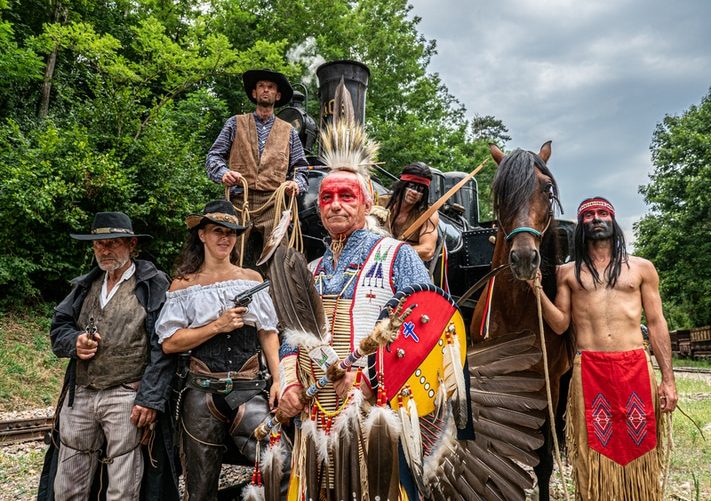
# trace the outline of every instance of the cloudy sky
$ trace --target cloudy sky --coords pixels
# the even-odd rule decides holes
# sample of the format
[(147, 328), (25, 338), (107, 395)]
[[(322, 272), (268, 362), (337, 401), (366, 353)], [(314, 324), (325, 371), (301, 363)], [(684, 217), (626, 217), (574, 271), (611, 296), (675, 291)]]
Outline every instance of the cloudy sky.
[(413, 15), (422, 17), (418, 30), (429, 40), (436, 39), (438, 54), (433, 57), (429, 70), (438, 73), (453, 95), (466, 106), (469, 115), (493, 115), (504, 122), (512, 139), (506, 146), (537, 151), (544, 141), (553, 140), (553, 153), (549, 164), (559, 184), (566, 217), (574, 218), (578, 202), (589, 195), (603, 195), (612, 201), (629, 240), (632, 236), (632, 225), (648, 210), (637, 188), (647, 182), (652, 169), (649, 147), (654, 129), (666, 114), (678, 115), (701, 100), (711, 86), (711, 0), (410, 0)]

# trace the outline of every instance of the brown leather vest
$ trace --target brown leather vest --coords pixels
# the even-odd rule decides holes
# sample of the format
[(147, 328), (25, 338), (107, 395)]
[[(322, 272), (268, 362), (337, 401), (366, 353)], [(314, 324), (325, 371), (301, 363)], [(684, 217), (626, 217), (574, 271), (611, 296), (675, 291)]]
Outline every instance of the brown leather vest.
[(259, 156), (258, 141), (255, 119), (253, 113), (236, 116), (236, 133), (231, 149), (229, 160), (229, 169), (237, 171), (246, 179), (249, 189), (260, 191), (275, 191), (281, 183), (285, 181), (289, 166), (291, 125), (279, 118), (275, 119), (265, 144), (261, 157)]
[(149, 353), (149, 344), (145, 326), (146, 311), (138, 301), (134, 292), (136, 285), (135, 274), (129, 279), (119, 285), (119, 289), (102, 311), (99, 300), (104, 274), (93, 282), (82, 306), (78, 321), (81, 328), (89, 323), (89, 318), (93, 317), (101, 338), (96, 355), (91, 360), (77, 360), (76, 383), (100, 390), (126, 383), (132, 383), (141, 379), (147, 365)]

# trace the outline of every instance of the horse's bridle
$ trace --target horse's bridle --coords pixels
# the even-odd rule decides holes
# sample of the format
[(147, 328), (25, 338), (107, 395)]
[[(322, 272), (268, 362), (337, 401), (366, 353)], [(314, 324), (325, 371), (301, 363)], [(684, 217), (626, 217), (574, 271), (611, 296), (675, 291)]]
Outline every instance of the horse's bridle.
[(538, 230), (534, 228), (526, 226), (515, 227), (511, 232), (507, 233), (501, 221), (497, 218), (497, 221), (501, 229), (505, 236), (505, 241), (510, 242), (516, 234), (525, 233), (531, 234), (540, 240), (548, 229), (554, 217), (554, 203), (556, 203), (561, 210), (562, 214), (562, 208), (559, 200), (554, 188), (553, 183), (548, 186), (549, 196), (548, 205), (549, 203), (548, 218), (543, 230)]

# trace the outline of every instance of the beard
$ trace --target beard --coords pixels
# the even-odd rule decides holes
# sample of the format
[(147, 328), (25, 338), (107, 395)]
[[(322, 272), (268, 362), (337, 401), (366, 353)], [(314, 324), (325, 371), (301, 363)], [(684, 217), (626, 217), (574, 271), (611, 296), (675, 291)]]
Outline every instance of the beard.
[(109, 256), (113, 259), (103, 262), (97, 258), (98, 265), (101, 270), (110, 273), (120, 269), (128, 263), (130, 257), (121, 258), (117, 256)]
[(268, 96), (257, 97), (257, 104), (261, 106), (267, 107), (274, 106), (276, 101), (276, 100)]
[(613, 230), (613, 226), (611, 221), (594, 220), (588, 223), (585, 223), (583, 228), (586, 239), (591, 240), (604, 240), (612, 238)]

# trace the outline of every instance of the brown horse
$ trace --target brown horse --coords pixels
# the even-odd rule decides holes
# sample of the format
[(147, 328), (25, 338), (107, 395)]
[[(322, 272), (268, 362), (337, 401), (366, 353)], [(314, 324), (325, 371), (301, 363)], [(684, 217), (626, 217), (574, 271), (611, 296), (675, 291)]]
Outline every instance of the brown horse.
[[(510, 362), (505, 376), (513, 381), (508, 390), (511, 395), (525, 394), (533, 399), (535, 395), (544, 400), (544, 404), (527, 402), (531, 415), (541, 417), (545, 421), (536, 434), (541, 432), (544, 444), (537, 451), (540, 463), (534, 467), (538, 480), (541, 499), (548, 499), (548, 486), (553, 467), (551, 452), (551, 437), (545, 405), (545, 387), (532, 381), (543, 381), (543, 356), (535, 357), (533, 353), (541, 353), (537, 305), (533, 290), (526, 281), (534, 279), (539, 269), (542, 275), (542, 285), (549, 297), (555, 298), (557, 253), (554, 211), (559, 206), (557, 184), (546, 164), (551, 154), (551, 143), (546, 141), (538, 154), (518, 149), (506, 156), (494, 145), (490, 145), (491, 153), (498, 167), (492, 187), (498, 229), (491, 269), (504, 265), (477, 304), (470, 327), (470, 335), (473, 346), (469, 354), (469, 363), (472, 370), (472, 389), (483, 388), (476, 372), (482, 358), (476, 354), (484, 348), (489, 357), (494, 356), (499, 348), (503, 349), (502, 357), (508, 356), (505, 346), (511, 351), (511, 343), (529, 339), (530, 347), (526, 349), (531, 355), (526, 362)], [(554, 413), (558, 403), (560, 378), (570, 367), (570, 357), (567, 336), (559, 336), (545, 326), (545, 340)], [(526, 374), (532, 377), (520, 379), (521, 388), (516, 389), (517, 375)]]

